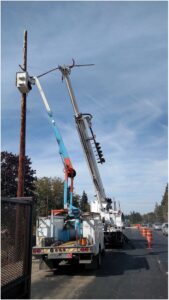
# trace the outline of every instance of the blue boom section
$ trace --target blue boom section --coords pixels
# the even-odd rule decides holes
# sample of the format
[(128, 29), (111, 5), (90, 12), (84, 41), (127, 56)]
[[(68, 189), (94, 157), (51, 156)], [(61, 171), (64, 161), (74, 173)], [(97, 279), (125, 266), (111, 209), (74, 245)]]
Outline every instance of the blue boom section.
[[(56, 139), (58, 143), (59, 147), (59, 152), (61, 156), (63, 163), (65, 167), (65, 171), (64, 190), (64, 208), (68, 208), (68, 202), (69, 204), (69, 214), (72, 215), (77, 215), (79, 214), (79, 210), (77, 207), (73, 206), (73, 183), (72, 181), (72, 186), (69, 191), (68, 184), (68, 175), (66, 171), (66, 167), (71, 168), (73, 169), (71, 163), (68, 153), (66, 148), (59, 130), (53, 118), (53, 115), (51, 111), (47, 113), (48, 114), (52, 123)], [(72, 177), (71, 180), (73, 180)]]
[[(50, 120), (51, 121), (54, 132), (59, 148), (59, 153), (61, 157), (64, 167), (65, 176), (64, 181), (64, 209), (68, 208), (69, 212), (69, 214), (71, 214), (75, 216), (79, 211), (77, 208), (72, 205), (73, 199), (73, 181), (76, 174), (75, 170), (74, 170), (66, 148), (64, 143), (60, 132), (57, 126), (53, 117), (53, 114), (50, 108), (40, 83), (37, 77), (34, 77), (35, 81), (36, 84), (38, 88), (44, 104)], [(70, 178), (71, 182), (70, 189), (68, 186), (68, 178)]]
[[(57, 126), (56, 125), (54, 118), (53, 120), (53, 115), (51, 111), (47, 113), (48, 114), (54, 130), (55, 136), (59, 146), (59, 152), (61, 156), (62, 160), (62, 161), (65, 167), (65, 159), (69, 158), (67, 150), (65, 146), (60, 132)], [(68, 178), (65, 178), (64, 183), (64, 208), (67, 208), (68, 206)], [(71, 202), (72, 202), (72, 200), (73, 194), (71, 197)], [(65, 173), (65, 177), (67, 177), (66, 175)], [(71, 203), (69, 204), (71, 205), (73, 203)]]
[(48, 113), (49, 117), (53, 126), (54, 131), (56, 139), (58, 143), (59, 147), (59, 152), (64, 162), (64, 159), (69, 157), (68, 153), (63, 141), (62, 137), (58, 128), (56, 125), (54, 118), (53, 120), (53, 115), (51, 111), (49, 112)]

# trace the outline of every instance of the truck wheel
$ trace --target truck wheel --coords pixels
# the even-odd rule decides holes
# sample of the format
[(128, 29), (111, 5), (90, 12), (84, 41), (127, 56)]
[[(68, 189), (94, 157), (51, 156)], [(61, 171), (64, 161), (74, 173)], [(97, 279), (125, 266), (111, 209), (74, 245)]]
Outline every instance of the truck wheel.
[(58, 268), (59, 262), (60, 261), (54, 260), (53, 263), (53, 267), (54, 269)]
[(98, 252), (100, 253), (95, 256), (94, 255), (91, 263), (92, 264), (85, 264), (85, 269), (90, 270), (96, 270), (100, 268), (101, 266), (101, 252)]

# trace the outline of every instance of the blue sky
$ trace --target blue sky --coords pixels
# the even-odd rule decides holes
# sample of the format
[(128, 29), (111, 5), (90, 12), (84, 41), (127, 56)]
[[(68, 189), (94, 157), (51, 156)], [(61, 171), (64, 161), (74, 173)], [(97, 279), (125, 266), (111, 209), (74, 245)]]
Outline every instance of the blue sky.
[[(107, 197), (113, 197), (120, 202), (124, 213), (128, 213), (133, 210), (143, 213), (154, 210), (155, 202), (160, 203), (167, 181), (167, 11), (167, 2), (146, 1), (116, 2), (16, 2), (2, 2), (2, 89), (1, 112), (2, 116), (1, 129), (2, 140), (1, 149), (15, 153), (19, 153), (20, 107), (20, 95), (15, 85), (15, 74), (19, 69), (18, 65), (22, 63), (23, 32), (26, 28), (28, 32), (28, 70), (31, 75), (37, 75), (60, 64), (70, 64), (73, 57), (77, 64), (94, 63), (95, 67), (74, 69), (71, 74), (72, 83), (79, 106), (80, 112), (87, 112), (93, 114), (93, 127), (97, 140), (101, 143), (106, 163), (99, 168)], [(75, 184), (75, 191), (81, 195), (84, 189), (91, 201), (95, 193), (75, 127), (72, 108), (66, 88), (59, 72), (54, 72), (40, 79), (47, 97), (77, 173)], [(37, 176), (58, 176), (63, 178), (63, 168), (53, 132), (36, 87), (34, 86), (27, 99), (27, 130), (26, 153), (32, 160), (32, 166), (37, 172)]]

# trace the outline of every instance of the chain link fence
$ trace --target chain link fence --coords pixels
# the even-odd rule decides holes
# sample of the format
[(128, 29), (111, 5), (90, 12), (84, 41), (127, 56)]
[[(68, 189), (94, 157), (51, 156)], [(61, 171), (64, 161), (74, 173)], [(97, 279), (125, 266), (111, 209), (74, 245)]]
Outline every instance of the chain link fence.
[(25, 299), (30, 297), (31, 268), (31, 255), (32, 217), (32, 198), (2, 198), (1, 205), (1, 285), (2, 299), (18, 299), (22, 298)]

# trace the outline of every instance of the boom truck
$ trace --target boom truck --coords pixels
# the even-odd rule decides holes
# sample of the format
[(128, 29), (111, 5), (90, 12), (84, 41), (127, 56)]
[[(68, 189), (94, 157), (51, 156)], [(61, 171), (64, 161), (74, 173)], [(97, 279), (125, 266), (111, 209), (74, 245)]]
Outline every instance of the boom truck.
[[(37, 77), (30, 77), (28, 72), (18, 72), (16, 78), (16, 84), (21, 93), (27, 93), (31, 90), (32, 85), (36, 84), (42, 99), (44, 105), (52, 125), (59, 148), (59, 152), (64, 166), (64, 194), (63, 209), (56, 210), (52, 210), (50, 215), (46, 217), (38, 217), (36, 224), (36, 246), (32, 248), (32, 253), (35, 257), (40, 259), (40, 269), (43, 269), (47, 267), (51, 269), (57, 267), (61, 262), (85, 264), (91, 267), (100, 267), (101, 261), (101, 256), (104, 252), (104, 237), (102, 229), (102, 224), (100, 216), (98, 213), (93, 213), (83, 214), (77, 207), (73, 206), (73, 200), (74, 178), (76, 174), (59, 130), (57, 126), (45, 95), (39, 80)], [(70, 187), (68, 186), (69, 182), (70, 178)]]
[[(96, 194), (96, 200), (91, 202), (91, 211), (100, 214), (103, 226), (104, 236), (104, 240), (106, 245), (111, 246), (117, 244), (123, 245), (125, 238), (123, 234), (123, 230), (124, 226), (123, 221), (124, 217), (120, 207), (117, 209), (116, 201), (106, 197), (103, 185), (98, 168), (97, 163), (103, 164), (106, 161), (104, 160), (100, 145), (101, 144), (96, 141), (96, 137), (93, 131), (92, 126), (92, 115), (89, 113), (80, 113), (71, 83), (70, 78), (71, 69), (76, 67), (90, 66), (94, 64), (82, 65), (76, 65), (73, 59), (73, 64), (69, 66), (59, 66), (48, 71), (35, 77), (27, 76), (28, 85), (28, 89), (30, 89), (32, 84), (36, 82), (38, 87), (39, 78), (47, 74), (56, 70), (60, 71), (62, 75), (62, 80), (65, 79), (66, 84), (70, 98), (73, 108), (76, 126), (87, 163), (92, 180), (95, 188)], [(94, 150), (96, 151), (97, 157), (97, 162), (96, 160)]]
[[(91, 211), (94, 212), (99, 213), (101, 217), (103, 225), (104, 237), (105, 242), (108, 246), (117, 245), (122, 245), (126, 239), (123, 233), (124, 223), (123, 224), (124, 217), (119, 204), (119, 208), (118, 209), (116, 201), (106, 197), (103, 185), (98, 168), (97, 163), (104, 164), (105, 160), (103, 156), (100, 144), (96, 141), (96, 137), (93, 131), (92, 126), (92, 115), (89, 113), (80, 113), (70, 79), (71, 69), (75, 67), (92, 66), (94, 64), (77, 65), (73, 59), (73, 64), (68, 66), (64, 65), (55, 68), (37, 76), (39, 78), (47, 74), (56, 70), (60, 71), (62, 75), (62, 81), (65, 80), (71, 102), (73, 108), (76, 126), (82, 147), (87, 163), (92, 180), (95, 188), (96, 194), (96, 201), (91, 201)], [(96, 160), (94, 151), (96, 151), (97, 161)]]
[[(123, 221), (124, 217), (119, 204), (119, 210), (116, 206), (116, 201), (106, 197), (103, 185), (97, 165), (95, 156), (93, 151), (95, 150), (97, 154), (97, 162), (101, 164), (106, 163), (102, 153), (100, 145), (101, 144), (96, 141), (96, 137), (92, 128), (92, 115), (89, 113), (80, 113), (78, 106), (72, 86), (70, 78), (71, 69), (76, 67), (90, 66), (94, 64), (82, 65), (76, 65), (73, 59), (73, 64), (69, 66), (57, 66), (62, 75), (62, 79), (65, 79), (66, 84), (67, 88), (70, 98), (73, 109), (76, 126), (80, 140), (82, 146), (89, 170), (95, 188), (96, 194), (96, 201), (92, 203), (92, 210), (100, 214), (103, 224), (104, 236), (105, 244), (110, 245), (118, 244), (123, 245), (125, 238), (122, 231), (124, 227)], [(115, 205), (112, 208), (112, 202)]]

